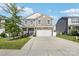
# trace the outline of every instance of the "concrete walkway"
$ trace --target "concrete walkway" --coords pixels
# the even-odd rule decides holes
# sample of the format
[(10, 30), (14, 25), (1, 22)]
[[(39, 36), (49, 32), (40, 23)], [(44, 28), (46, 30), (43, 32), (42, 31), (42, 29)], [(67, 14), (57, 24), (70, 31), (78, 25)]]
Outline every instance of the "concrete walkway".
[(0, 50), (0, 55), (5, 56), (9, 56), (7, 55), (12, 56), (79, 56), (79, 43), (74, 42), (63, 39), (58, 38), (54, 37), (38, 37), (34, 38), (34, 37), (26, 44), (25, 45), (21, 50)]

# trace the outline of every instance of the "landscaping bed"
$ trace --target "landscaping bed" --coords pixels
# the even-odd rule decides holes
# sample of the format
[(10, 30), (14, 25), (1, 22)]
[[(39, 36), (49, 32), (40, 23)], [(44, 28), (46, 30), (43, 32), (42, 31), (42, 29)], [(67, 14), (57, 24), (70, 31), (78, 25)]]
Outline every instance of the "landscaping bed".
[(57, 37), (69, 40), (77, 42), (79, 42), (79, 40), (76, 39), (76, 36), (66, 35), (57, 35)]
[(28, 37), (26, 38), (22, 38), (15, 40), (10, 40), (7, 38), (0, 38), (0, 49), (21, 49), (24, 45), (26, 43), (31, 39)]

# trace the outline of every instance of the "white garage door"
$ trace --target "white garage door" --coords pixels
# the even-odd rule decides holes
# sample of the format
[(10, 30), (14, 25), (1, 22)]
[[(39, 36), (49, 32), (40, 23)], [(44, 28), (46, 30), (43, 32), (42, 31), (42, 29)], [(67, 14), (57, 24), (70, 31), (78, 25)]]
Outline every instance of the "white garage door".
[(50, 30), (37, 30), (36, 35), (37, 36), (52, 36), (52, 31)]

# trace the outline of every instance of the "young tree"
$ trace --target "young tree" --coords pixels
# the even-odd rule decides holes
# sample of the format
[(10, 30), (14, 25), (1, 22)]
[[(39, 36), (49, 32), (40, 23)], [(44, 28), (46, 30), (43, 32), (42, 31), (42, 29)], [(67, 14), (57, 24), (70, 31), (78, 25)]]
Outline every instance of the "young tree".
[(11, 16), (12, 17), (7, 17), (6, 19), (5, 26), (5, 30), (8, 34), (9, 32), (9, 35), (13, 37), (13, 38), (21, 32), (21, 27), (20, 29), (19, 25), (16, 24), (21, 24), (21, 16), (18, 16), (19, 13), (23, 11), (23, 8), (18, 8), (18, 7), (15, 3), (11, 3), (9, 4), (5, 4), (6, 8), (2, 7), (1, 7), (5, 12), (10, 14)]

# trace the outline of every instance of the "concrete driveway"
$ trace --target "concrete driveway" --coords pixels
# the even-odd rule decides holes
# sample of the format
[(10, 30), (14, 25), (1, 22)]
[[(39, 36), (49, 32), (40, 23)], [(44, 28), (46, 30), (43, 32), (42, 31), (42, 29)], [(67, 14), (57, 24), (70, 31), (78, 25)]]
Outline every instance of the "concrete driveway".
[(67, 56), (72, 55), (70, 56), (74, 55), (72, 56), (79, 55), (79, 43), (74, 42), (63, 39), (58, 38), (54, 37), (36, 37), (33, 41), (29, 51), (27, 55), (36, 56)]
[(0, 50), (0, 55), (6, 56), (4, 55), (8, 56), (6, 55), (13, 56), (18, 56), (16, 55), (21, 56), (79, 56), (79, 43), (74, 42), (63, 39), (58, 38), (54, 37), (35, 37), (34, 39), (34, 37), (26, 44), (25, 45), (21, 50)]

